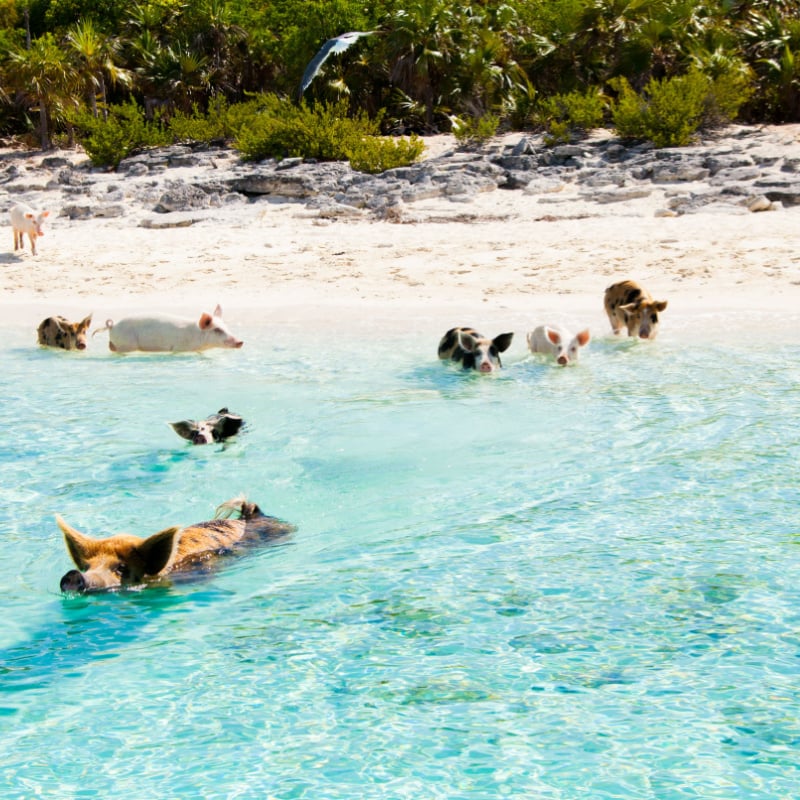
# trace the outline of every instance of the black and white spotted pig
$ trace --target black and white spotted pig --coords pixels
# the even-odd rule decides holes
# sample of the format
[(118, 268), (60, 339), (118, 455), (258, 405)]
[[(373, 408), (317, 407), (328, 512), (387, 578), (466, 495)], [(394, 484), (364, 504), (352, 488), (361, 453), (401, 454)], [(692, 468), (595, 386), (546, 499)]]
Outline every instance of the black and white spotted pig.
[(629, 336), (637, 336), (643, 339), (655, 339), (658, 330), (659, 320), (659, 312), (663, 312), (667, 306), (667, 301), (655, 301), (649, 292), (633, 280), (626, 280), (611, 285), (605, 290), (604, 305), (614, 334), (618, 334), (625, 326)]
[(465, 327), (457, 327), (449, 330), (442, 338), (438, 347), (438, 357), (443, 360), (451, 360), (459, 362), (466, 369), (472, 369), (484, 373), (492, 372), (501, 368), (502, 364), (499, 353), (506, 351), (511, 343), (514, 333), (503, 333), (492, 339), (485, 338), (473, 328)]
[(67, 350), (84, 350), (87, 346), (87, 332), (91, 322), (92, 316), (91, 314), (79, 322), (72, 322), (61, 316), (48, 317), (40, 323), (37, 332), (39, 345), (59, 348)]
[(169, 424), (178, 435), (196, 445), (222, 442), (238, 433), (244, 422), (241, 416), (230, 413), (227, 407), (223, 407), (215, 414), (210, 416), (204, 420), (197, 421), (193, 420), (184, 420)]

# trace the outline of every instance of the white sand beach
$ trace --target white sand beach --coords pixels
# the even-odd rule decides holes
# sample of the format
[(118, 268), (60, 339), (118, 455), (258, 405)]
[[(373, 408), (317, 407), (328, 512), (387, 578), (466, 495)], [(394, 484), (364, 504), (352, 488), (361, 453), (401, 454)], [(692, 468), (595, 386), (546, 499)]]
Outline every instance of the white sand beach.
[[(131, 312), (156, 311), (196, 315), (221, 303), (228, 324), (246, 321), (272, 326), (288, 322), (345, 329), (412, 326), (439, 330), (457, 324), (473, 325), (494, 336), (501, 329), (522, 330), (547, 321), (591, 326), (599, 335), (610, 331), (602, 310), (603, 289), (615, 280), (633, 277), (670, 305), (661, 325), (702, 334), (704, 328), (727, 329), (746, 320), (796, 331), (800, 304), (800, 205), (755, 213), (739, 206), (674, 216), (661, 216), (671, 186), (649, 196), (604, 205), (590, 204), (569, 184), (545, 196), (510, 190), (486, 191), (467, 203), (439, 197), (410, 204), (391, 219), (347, 218), (325, 219), (301, 202), (271, 198), (219, 208), (213, 216), (186, 227), (143, 228), (138, 208), (118, 218), (75, 220), (51, 212), (36, 254), (13, 252), (10, 226), (0, 266), (5, 323), (35, 327), (44, 316), (58, 313), (76, 320), (93, 311), (96, 323)], [(782, 126), (773, 134), (784, 150), (800, 157), (800, 126)], [(427, 155), (454, 145), (450, 136), (429, 140)], [(42, 153), (14, 155), (34, 168)]]

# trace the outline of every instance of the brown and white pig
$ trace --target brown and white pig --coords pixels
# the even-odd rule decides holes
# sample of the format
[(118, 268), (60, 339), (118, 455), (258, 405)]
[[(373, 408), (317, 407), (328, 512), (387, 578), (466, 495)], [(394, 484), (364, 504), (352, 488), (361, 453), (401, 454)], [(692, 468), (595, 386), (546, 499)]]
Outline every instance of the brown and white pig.
[(203, 312), (198, 321), (165, 315), (155, 315), (126, 317), (115, 323), (111, 320), (107, 320), (105, 328), (109, 331), (109, 349), (114, 352), (122, 353), (135, 351), (156, 352), (178, 352), (199, 351), (215, 348), (241, 348), (244, 342), (234, 336), (223, 321), (221, 308), (218, 304), (213, 314)]
[(40, 323), (37, 331), (38, 335), (38, 343), (43, 346), (59, 348), (66, 350), (85, 350), (87, 346), (87, 334), (92, 318), (91, 314), (79, 322), (72, 322), (61, 316), (48, 317)]
[(43, 226), (45, 218), (49, 216), (49, 211), (37, 211), (22, 203), (17, 203), (9, 211), (10, 221), (13, 229), (14, 243), (14, 250), (24, 249), (24, 235), (27, 234), (30, 242), (32, 254), (36, 256), (36, 241), (38, 237), (44, 235)]
[(578, 360), (581, 348), (590, 342), (590, 331), (586, 329), (574, 335), (562, 327), (555, 325), (541, 325), (527, 334), (527, 342), (531, 352), (552, 355), (558, 364), (567, 365)]
[(614, 335), (618, 334), (625, 326), (629, 336), (637, 336), (643, 339), (654, 339), (657, 334), (659, 322), (659, 312), (663, 312), (667, 306), (667, 301), (655, 301), (647, 290), (635, 281), (627, 280), (610, 285), (605, 291), (604, 304)]
[(502, 365), (499, 353), (506, 351), (512, 342), (513, 333), (504, 333), (497, 336), (493, 339), (489, 339), (483, 336), (474, 329), (467, 327), (456, 327), (447, 331), (440, 341), (438, 348), (438, 357), (443, 360), (451, 360), (461, 363), (464, 369), (471, 369), (484, 373), (489, 373), (500, 369)]
[[(141, 586), (172, 573), (187, 572), (207, 564), (211, 559), (226, 554), (238, 545), (270, 540), (291, 533), (295, 526), (264, 514), (256, 504), (247, 502), (243, 496), (224, 502), (218, 509), (214, 519), (185, 527), (173, 526), (145, 538), (125, 533), (101, 539), (88, 537), (67, 524), (59, 515), (55, 518), (63, 534), (68, 552), (77, 568), (67, 572), (60, 581), (61, 591), (82, 593)], [(239, 516), (235, 519), (226, 518), (235, 514)]]

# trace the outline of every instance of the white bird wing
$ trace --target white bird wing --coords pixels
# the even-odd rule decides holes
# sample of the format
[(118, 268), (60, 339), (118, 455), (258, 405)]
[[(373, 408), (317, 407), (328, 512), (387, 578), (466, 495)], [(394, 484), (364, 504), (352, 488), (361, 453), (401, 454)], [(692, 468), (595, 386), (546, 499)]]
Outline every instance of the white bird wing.
[(363, 36), (373, 35), (374, 31), (354, 31), (345, 33), (331, 39), (327, 40), (307, 66), (304, 71), (301, 81), (298, 94), (299, 99), (319, 72), (323, 64), (332, 53), (342, 53)]

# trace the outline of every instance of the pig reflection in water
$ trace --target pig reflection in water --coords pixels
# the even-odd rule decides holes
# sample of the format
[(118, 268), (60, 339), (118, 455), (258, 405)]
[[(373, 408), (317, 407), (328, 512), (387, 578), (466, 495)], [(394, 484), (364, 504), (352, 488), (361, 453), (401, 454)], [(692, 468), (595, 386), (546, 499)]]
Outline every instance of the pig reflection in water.
[[(60, 587), (62, 592), (91, 592), (137, 586), (173, 573), (188, 572), (241, 545), (278, 538), (296, 530), (293, 525), (264, 514), (257, 505), (240, 496), (219, 505), (214, 519), (183, 527), (170, 527), (145, 538), (129, 534), (121, 534), (101, 539), (90, 538), (70, 526), (58, 515), (56, 520), (64, 536), (66, 547), (77, 568), (69, 571), (61, 578)], [(238, 519), (228, 519), (233, 514), (238, 514)]]
[(240, 348), (244, 343), (232, 334), (223, 320), (221, 308), (218, 304), (213, 314), (203, 312), (198, 321), (165, 315), (135, 316), (124, 318), (117, 322), (107, 321), (105, 327), (109, 333), (109, 349), (114, 352), (122, 353), (135, 351), (154, 352), (177, 352), (200, 351), (213, 348)]

